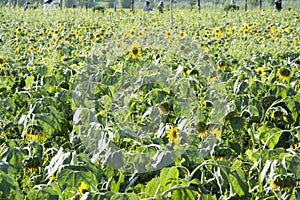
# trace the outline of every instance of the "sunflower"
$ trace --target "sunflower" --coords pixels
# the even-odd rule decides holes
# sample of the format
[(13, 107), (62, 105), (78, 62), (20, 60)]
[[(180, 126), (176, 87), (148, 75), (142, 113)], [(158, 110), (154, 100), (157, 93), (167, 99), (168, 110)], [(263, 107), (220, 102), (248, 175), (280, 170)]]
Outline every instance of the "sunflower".
[(210, 30), (206, 29), (208, 30), (205, 30), (205, 35), (209, 35), (210, 34)]
[(130, 37), (133, 38), (137, 35), (136, 34), (135, 30), (130, 30)]
[(217, 68), (220, 70), (225, 70), (227, 67), (227, 63), (224, 61), (219, 61), (217, 64)]
[(37, 49), (35, 47), (31, 45), (28, 49), (29, 50), (33, 51)]
[(225, 30), (227, 34), (231, 34), (232, 33), (232, 29), (228, 27), (225, 29)]
[(219, 35), (221, 33), (221, 29), (217, 27), (217, 28), (214, 29), (214, 33)]
[(139, 31), (138, 34), (139, 37), (143, 37), (144, 35), (144, 31)]
[(19, 26), (16, 30), (17, 33), (21, 33), (22, 31), (22, 30)]
[(131, 48), (130, 53), (133, 59), (135, 59), (141, 56), (142, 55), (141, 48), (138, 47), (140, 46), (136, 43), (132, 44)]
[(243, 31), (243, 35), (246, 36), (248, 33), (248, 29), (244, 29)]
[(179, 142), (178, 129), (179, 128), (171, 126), (167, 129), (166, 133), (170, 144), (171, 143), (174, 142), (176, 144), (180, 143)]
[(85, 182), (81, 182), (80, 187), (79, 185), (78, 189), (81, 195), (86, 194), (84, 193), (88, 192), (88, 186)]
[(186, 33), (183, 31), (182, 30), (179, 34), (180, 37), (183, 38), (185, 37)]
[(289, 82), (291, 73), (288, 69), (284, 68), (280, 68), (277, 72), (277, 75), (280, 80), (284, 80), (288, 82)]
[(172, 34), (169, 30), (168, 32), (167, 30), (166, 35), (168, 38), (171, 37)]
[(260, 67), (256, 69), (256, 72), (261, 75), (265, 74), (264, 73), (264, 68)]

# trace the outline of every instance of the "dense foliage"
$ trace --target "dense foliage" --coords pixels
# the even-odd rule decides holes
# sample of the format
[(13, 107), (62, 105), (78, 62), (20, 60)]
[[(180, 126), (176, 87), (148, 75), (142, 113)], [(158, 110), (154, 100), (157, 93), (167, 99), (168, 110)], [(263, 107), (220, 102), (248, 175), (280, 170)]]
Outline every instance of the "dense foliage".
[(274, 10), (225, 12), (220, 10), (200, 12), (181, 10), (174, 11), (172, 25), (169, 20), (169, 10), (164, 13), (122, 10), (97, 13), (78, 9), (76, 13), (65, 10), (53, 10), (45, 13), (38, 9), (23, 10), (2, 8), (0, 12), (0, 135), (0, 198), (5, 199), (201, 199), (295, 199), (300, 175), (300, 114), (300, 43), (299, 10), (285, 10), (278, 12)]

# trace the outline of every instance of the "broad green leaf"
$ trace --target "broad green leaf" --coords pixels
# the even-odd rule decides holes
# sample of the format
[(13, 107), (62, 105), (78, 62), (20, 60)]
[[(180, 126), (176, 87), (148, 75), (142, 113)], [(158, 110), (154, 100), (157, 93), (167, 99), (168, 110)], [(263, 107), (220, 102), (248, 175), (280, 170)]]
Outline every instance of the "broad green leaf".
[(30, 89), (32, 86), (34, 82), (34, 76), (27, 76), (26, 80), (25, 78), (26, 88)]
[(238, 78), (234, 85), (234, 93), (237, 94), (243, 94), (248, 87), (249, 85), (247, 80), (240, 81)]
[(113, 195), (110, 197), (110, 200), (139, 200), (139, 198), (137, 194), (131, 193), (127, 193), (123, 194), (121, 193), (117, 193)]
[(37, 185), (27, 194), (27, 198), (33, 200), (45, 199), (62, 200), (64, 199), (62, 194), (61, 190), (56, 182), (55, 182), (48, 185)]
[(163, 168), (160, 173), (160, 181), (161, 189), (163, 190), (169, 188), (168, 186), (167, 188), (167, 183), (170, 181), (177, 181), (179, 176), (179, 172), (177, 168), (175, 167), (171, 167), (173, 168)]
[(88, 185), (87, 191), (95, 191), (97, 186), (98, 182), (95, 176), (92, 172), (88, 171), (77, 171), (69, 169), (63, 169), (59, 174), (58, 172), (57, 178), (59, 186), (66, 192), (67, 191), (70, 193), (68, 194), (72, 194), (73, 191), (78, 191), (79, 193), (79, 187), (81, 184), (83, 182)]
[(212, 194), (204, 194), (202, 195), (201, 195), (203, 199), (204, 200), (217, 200), (217, 196)]
[(300, 157), (299, 155), (295, 155), (291, 160), (287, 162), (288, 164), (288, 169), (292, 171), (290, 172), (293, 172), (298, 180), (299, 178), (300, 180)]
[(185, 200), (195, 200), (197, 195), (197, 191), (195, 191), (188, 189), (177, 189), (179, 190), (175, 190), (172, 192), (171, 199), (174, 200), (184, 199)]
[(22, 149), (17, 147), (15, 147), (10, 149), (9, 149), (6, 154), (3, 158), (3, 161), (5, 161), (11, 164), (17, 169), (21, 169), (22, 167), (22, 161), (24, 158), (26, 154), (25, 155), (25, 150)]
[(243, 162), (240, 160), (238, 159), (234, 161), (231, 167), (231, 168), (236, 169), (240, 168), (241, 167)]
[(242, 196), (248, 193), (248, 186), (246, 182), (242, 180), (238, 173), (236, 171), (232, 172), (229, 176), (230, 176), (230, 185), (231, 183), (233, 187), (235, 192), (240, 196)]
[(235, 117), (233, 118), (232, 118), (230, 122), (231, 126), (234, 131), (239, 131), (243, 130), (246, 126), (246, 122), (245, 118), (241, 117)]
[(247, 158), (252, 161), (254, 162), (258, 160), (260, 156), (260, 151), (257, 149), (247, 149), (245, 153), (246, 156), (247, 154)]
[(117, 183), (113, 177), (112, 180), (110, 183), (110, 190), (113, 192), (119, 192), (120, 190), (120, 185), (124, 182), (124, 178), (125, 178), (123, 173), (119, 172), (118, 177), (118, 179)]
[(1, 171), (7, 174), (12, 174), (10, 175), (17, 173), (17, 171), (10, 163), (2, 161), (0, 161), (0, 171)]
[(0, 199), (8, 199), (23, 200), (24, 198), (24, 196), (21, 190), (17, 181), (15, 180), (14, 175), (15, 174), (8, 174), (2, 171), (0, 171)]
[(285, 103), (288, 108), (292, 113), (292, 117), (295, 122), (299, 122), (300, 114), (299, 115), (300, 105), (300, 98), (295, 97), (291, 97), (289, 96), (285, 99)]
[(258, 131), (259, 137), (263, 144), (266, 144), (268, 148), (273, 149), (275, 147), (279, 140), (283, 132), (278, 128), (277, 127), (271, 128), (266, 124), (262, 126), (258, 129)]
[(145, 193), (149, 194), (150, 196), (154, 197), (154, 195), (155, 195), (157, 191), (159, 186), (160, 186), (160, 179), (156, 178), (154, 178), (148, 182), (145, 188)]

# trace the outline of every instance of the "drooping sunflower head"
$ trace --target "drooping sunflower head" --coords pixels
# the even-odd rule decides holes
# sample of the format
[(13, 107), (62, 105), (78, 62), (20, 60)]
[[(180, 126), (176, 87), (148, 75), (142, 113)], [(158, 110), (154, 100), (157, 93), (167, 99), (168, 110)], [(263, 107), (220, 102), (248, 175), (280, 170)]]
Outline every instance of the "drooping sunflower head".
[(289, 173), (285, 175), (280, 174), (276, 175), (275, 175), (274, 179), (271, 185), (271, 189), (273, 190), (276, 189), (283, 190), (288, 189), (292, 189), (298, 185), (298, 182), (294, 174), (289, 174)]
[(80, 186), (78, 188), (79, 191), (81, 195), (82, 195), (87, 192), (88, 192), (88, 186), (85, 182), (81, 182)]
[(0, 66), (4, 64), (4, 62), (5, 62), (3, 57), (1, 55), (0, 58)]
[(137, 43), (133, 43), (135, 44), (132, 44), (130, 52), (131, 57), (134, 59), (136, 59), (142, 55), (142, 53), (141, 49)]
[(281, 68), (277, 71), (277, 75), (280, 80), (284, 80), (288, 82), (289, 82), (291, 76), (291, 72), (287, 69), (285, 68)]
[(201, 137), (199, 138), (204, 139), (206, 137), (207, 133), (207, 126), (205, 122), (200, 122), (197, 127), (198, 133), (198, 137)]
[(225, 70), (227, 67), (227, 63), (224, 61), (219, 61), (217, 64), (217, 68), (220, 70)]
[(169, 143), (173, 143), (174, 142), (176, 144), (180, 143), (179, 142), (178, 128), (176, 127), (171, 126), (167, 129), (166, 133), (169, 141)]

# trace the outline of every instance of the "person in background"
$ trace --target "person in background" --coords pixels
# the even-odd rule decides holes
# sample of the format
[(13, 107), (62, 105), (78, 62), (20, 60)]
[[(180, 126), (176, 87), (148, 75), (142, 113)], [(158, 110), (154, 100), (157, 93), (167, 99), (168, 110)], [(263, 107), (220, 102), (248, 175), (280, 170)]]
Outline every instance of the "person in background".
[(29, 7), (30, 2), (25, 2), (24, 7), (24, 11), (26, 11)]
[(47, 11), (49, 9), (55, 9), (55, 2), (52, 0), (44, 0), (44, 5), (43, 3), (44, 7), (44, 11)]
[(158, 8), (160, 13), (163, 13), (163, 9), (164, 5), (163, 6), (163, 1), (160, 1), (158, 4)]
[(282, 9), (282, 1), (280, 0), (275, 0), (275, 8), (279, 11), (283, 10)]
[(76, 11), (76, 5), (74, 3), (72, 6), (72, 12), (75, 13)]
[(146, 5), (144, 7), (144, 11), (152, 11), (152, 8), (150, 6), (150, 2), (148, 1), (146, 1)]

